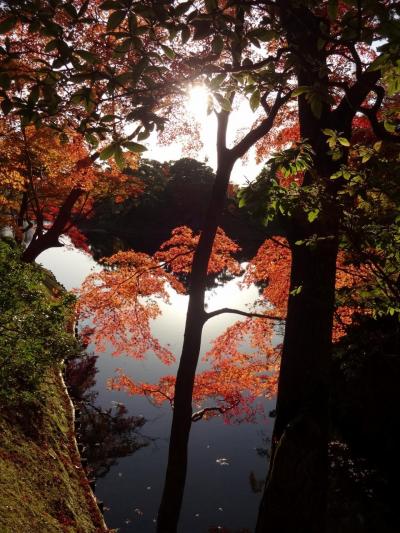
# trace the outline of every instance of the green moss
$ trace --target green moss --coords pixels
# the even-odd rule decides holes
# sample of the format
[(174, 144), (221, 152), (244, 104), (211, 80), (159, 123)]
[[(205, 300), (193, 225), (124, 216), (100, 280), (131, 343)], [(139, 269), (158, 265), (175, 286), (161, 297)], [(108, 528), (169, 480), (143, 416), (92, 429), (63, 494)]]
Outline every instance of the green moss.
[(14, 533), (18, 531), (29, 531), (33, 533), (69, 532), (79, 533), (107, 531), (102, 524), (102, 518), (90, 495), (88, 484), (73, 442), (73, 424), (69, 401), (57, 371), (49, 370), (42, 385), (42, 397), (46, 398), (39, 412), (25, 413), (25, 417), (15, 412), (2, 413), (0, 419), (0, 533)]
[(0, 533), (28, 532), (33, 533), (101, 533), (107, 531), (90, 489), (75, 445), (72, 407), (60, 375), (61, 359), (77, 353), (79, 348), (72, 334), (72, 308), (73, 297), (65, 292), (52, 275), (37, 265), (28, 265), (20, 261), (18, 246), (0, 240), (0, 332), (2, 339), (0, 354)]

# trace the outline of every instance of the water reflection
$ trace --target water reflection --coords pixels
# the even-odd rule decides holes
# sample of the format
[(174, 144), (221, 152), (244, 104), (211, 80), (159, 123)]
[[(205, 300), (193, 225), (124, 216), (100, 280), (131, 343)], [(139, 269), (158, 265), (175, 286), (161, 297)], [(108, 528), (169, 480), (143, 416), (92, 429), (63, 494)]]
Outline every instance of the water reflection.
[[(240, 425), (226, 424), (222, 416), (216, 416), (206, 421), (202, 419), (192, 426), (189, 444), (189, 453), (192, 460), (188, 466), (188, 476), (178, 532), (183, 533), (203, 533), (210, 531), (237, 533), (252, 530), (255, 523), (260, 493), (253, 490), (250, 480), (251, 471), (255, 480), (260, 482), (265, 474), (267, 457), (260, 450), (266, 448), (264, 437), (270, 435), (271, 425), (265, 422), (265, 414), (275, 405), (273, 400), (266, 399), (263, 395), (254, 401), (255, 410), (254, 423), (244, 420)], [(109, 509), (105, 516), (109, 527), (118, 528), (120, 533), (149, 533), (155, 530), (155, 519), (161, 496), (163, 478), (166, 466), (168, 438), (171, 421), (171, 408), (168, 402), (161, 405), (154, 405), (144, 396), (129, 396), (123, 391), (107, 389), (107, 381), (117, 366), (137, 381), (156, 383), (165, 373), (165, 366), (149, 352), (144, 360), (138, 361), (128, 357), (112, 358), (110, 348), (96, 359), (97, 374), (90, 370), (91, 364), (87, 363), (89, 373), (79, 386), (92, 394), (89, 401), (98, 409), (116, 414), (116, 405), (123, 403), (128, 411), (121, 416), (137, 418), (142, 415), (146, 421), (145, 426), (137, 427), (132, 434), (141, 442), (141, 430), (151, 436), (150, 445), (138, 447), (133, 453), (117, 459), (109, 453), (109, 462), (100, 468), (101, 461), (93, 461), (93, 467), (105, 473), (97, 482), (96, 493)], [(161, 316), (151, 324), (153, 334), (177, 356), (181, 350), (183, 324), (186, 312), (187, 296), (170, 294), (172, 306), (160, 301)], [(231, 305), (242, 309), (257, 296), (258, 290), (253, 287), (239, 291), (235, 281), (229, 281), (223, 286), (214, 288), (207, 297), (210, 312), (229, 298)], [(202, 348), (203, 357), (210, 349), (213, 339), (238, 320), (236, 316), (218, 316), (207, 323), (203, 331)], [(62, 261), (53, 261), (62, 264), (63, 282), (69, 288), (68, 269), (73, 273), (73, 284), (79, 273), (79, 261), (73, 263), (73, 267), (68, 264), (68, 252), (55, 250), (56, 255), (62, 252)], [(210, 370), (210, 361), (203, 360), (198, 373)], [(244, 351), (255, 352), (246, 342), (242, 347)], [(176, 365), (172, 365), (168, 371), (172, 376), (176, 371)], [(260, 426), (266, 427), (266, 435), (260, 435)], [(216, 461), (222, 458), (227, 459), (227, 466)], [(90, 265), (85, 261), (83, 268), (90, 269)], [(115, 452), (118, 446), (107, 446)], [(82, 377), (78, 367), (74, 372)], [(202, 403), (196, 410), (206, 406)]]
[(148, 445), (150, 440), (137, 432), (143, 427), (146, 421), (144, 417), (130, 416), (126, 407), (120, 402), (105, 410), (95, 404), (98, 393), (93, 389), (96, 384), (95, 376), (97, 372), (96, 366), (97, 356), (81, 355), (83, 356), (68, 361), (66, 367), (66, 381), (71, 396), (75, 404), (78, 424), (79, 448), (87, 463), (86, 471), (89, 478), (96, 479), (103, 477), (109, 472), (111, 467), (116, 464), (118, 459), (132, 454), (141, 448)]

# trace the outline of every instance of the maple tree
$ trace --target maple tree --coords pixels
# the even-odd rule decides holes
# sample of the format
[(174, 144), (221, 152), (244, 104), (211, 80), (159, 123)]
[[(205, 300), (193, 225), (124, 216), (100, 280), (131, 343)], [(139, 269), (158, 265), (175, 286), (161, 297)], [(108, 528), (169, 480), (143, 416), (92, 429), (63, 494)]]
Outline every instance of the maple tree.
[[(69, 235), (75, 245), (85, 248), (87, 242), (74, 223), (74, 218), (89, 215), (94, 199), (111, 195), (120, 201), (129, 196), (137, 195), (142, 189), (140, 181), (123, 173), (112, 163), (101, 167), (92, 161), (82, 136), (78, 134), (72, 135), (68, 143), (63, 145), (52, 129), (18, 128), (14, 124), (3, 121), (4, 131), (0, 141), (2, 149), (2, 175), (0, 183), (3, 201), (3, 223), (14, 228), (19, 237), (32, 228), (33, 234), (23, 255), (25, 261), (31, 262), (43, 251), (49, 247), (61, 245), (58, 240), (62, 233)], [(132, 153), (129, 162), (134, 169), (137, 165), (137, 157)]]

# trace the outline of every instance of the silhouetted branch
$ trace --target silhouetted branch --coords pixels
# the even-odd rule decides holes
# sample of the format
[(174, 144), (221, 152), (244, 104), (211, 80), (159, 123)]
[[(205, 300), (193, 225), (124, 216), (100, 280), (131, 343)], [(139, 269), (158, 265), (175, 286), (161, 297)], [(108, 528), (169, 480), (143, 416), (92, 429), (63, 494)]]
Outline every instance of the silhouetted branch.
[(285, 320), (281, 317), (277, 316), (258, 313), (248, 312), (230, 308), (222, 308), (208, 313), (206, 313), (206, 320), (224, 313), (236, 314), (247, 317), (252, 318), (259, 318), (280, 321)]

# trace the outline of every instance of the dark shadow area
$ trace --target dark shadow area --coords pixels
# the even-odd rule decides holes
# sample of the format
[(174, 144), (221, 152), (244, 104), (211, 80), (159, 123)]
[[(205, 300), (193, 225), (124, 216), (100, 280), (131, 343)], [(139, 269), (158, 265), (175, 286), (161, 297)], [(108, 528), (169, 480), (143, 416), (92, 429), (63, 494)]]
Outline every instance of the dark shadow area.
[(400, 473), (399, 444), (400, 428), (398, 390), (400, 375), (400, 328), (396, 317), (386, 317), (376, 320), (366, 317), (359, 317), (356, 324), (350, 329), (349, 334), (336, 345), (333, 372), (333, 386), (331, 406), (334, 439), (330, 448), (330, 471), (331, 475), (329, 519), (329, 533), (372, 533), (378, 531), (384, 533), (393, 533), (400, 530), (398, 510), (398, 478)]
[(150, 439), (139, 434), (138, 430), (143, 427), (146, 421), (143, 417), (128, 416), (126, 407), (120, 403), (115, 404), (112, 408), (105, 410), (101, 409), (95, 404), (97, 392), (91, 390), (95, 384), (96, 366), (97, 356), (85, 355), (78, 358), (69, 360), (66, 369), (66, 383), (76, 408), (77, 428), (77, 437), (81, 455), (85, 457), (86, 467), (88, 477), (96, 479), (105, 476), (113, 465), (117, 463), (118, 459), (130, 455), (150, 443)]
[[(79, 227), (87, 237), (95, 258), (111, 255), (117, 251), (130, 248), (151, 254), (158, 250), (159, 246), (170, 237), (171, 232), (174, 228), (184, 225), (189, 227), (195, 232), (200, 232), (215, 178), (215, 174), (210, 167), (193, 159), (184, 158), (175, 162), (163, 163), (151, 160), (143, 160), (137, 171), (132, 171), (142, 181), (144, 188), (143, 194), (136, 198), (130, 198), (121, 203), (116, 203), (111, 198), (95, 203), (93, 217), (78, 222)], [(237, 187), (231, 186), (225, 205), (220, 224), (222, 228), (229, 237), (237, 242), (242, 249), (239, 259), (243, 261), (253, 257), (267, 235), (266, 228), (252, 217), (243, 209), (239, 209), (238, 201), (236, 197)], [(278, 234), (277, 228), (268, 227), (268, 234)]]

